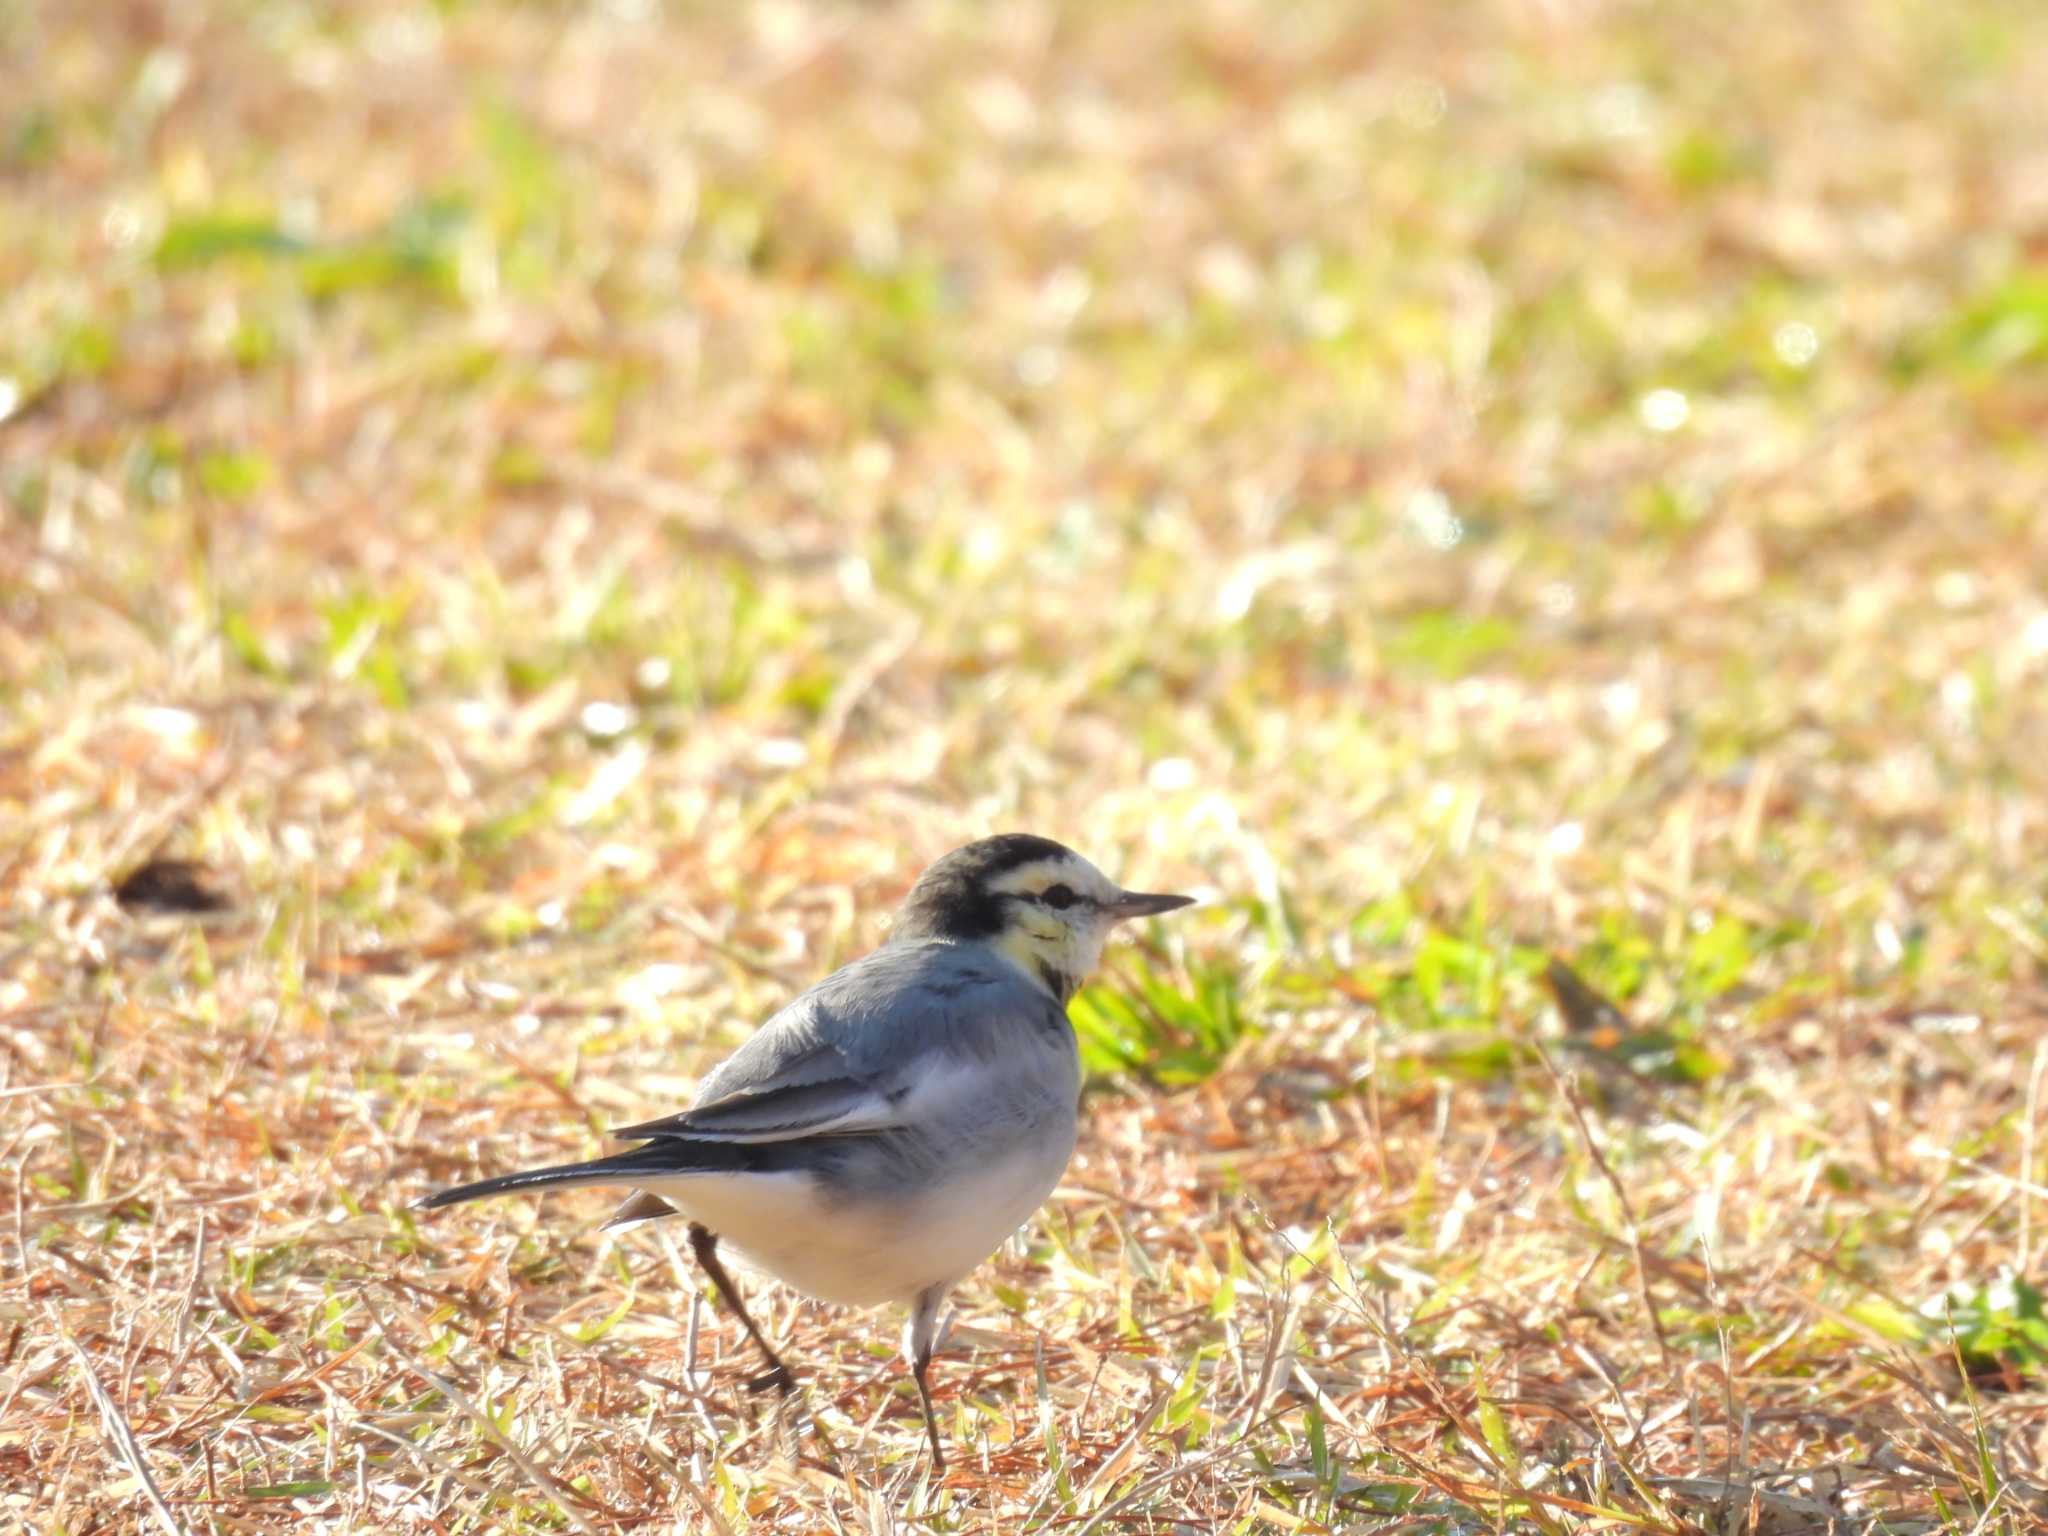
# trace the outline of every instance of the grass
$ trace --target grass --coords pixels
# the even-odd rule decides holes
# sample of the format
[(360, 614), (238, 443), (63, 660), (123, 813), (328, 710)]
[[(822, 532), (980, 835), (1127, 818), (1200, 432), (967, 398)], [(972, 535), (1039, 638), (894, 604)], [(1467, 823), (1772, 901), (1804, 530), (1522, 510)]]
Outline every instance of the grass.
[[(2048, 1525), (2048, 1341), (2040, 1285), (2048, 818), (2048, 16), (2018, 0), (1724, 5), (795, 4), (0, 0), (0, 1470), (0, 1520), (38, 1531), (2015, 1531)], [(434, 1184), (596, 1149), (606, 1127), (664, 1111), (779, 1000), (871, 944), (919, 864), (968, 836), (1014, 826), (1056, 834), (1138, 886), (1209, 891), (1204, 909), (1137, 934), (1075, 1005), (1092, 1079), (1071, 1177), (1030, 1230), (968, 1283), (935, 1382), (953, 1469), (932, 1479), (889, 1321), (757, 1295), (838, 1455), (792, 1463), (733, 1326), (661, 1229), (603, 1237), (596, 1194), (410, 1213)]]

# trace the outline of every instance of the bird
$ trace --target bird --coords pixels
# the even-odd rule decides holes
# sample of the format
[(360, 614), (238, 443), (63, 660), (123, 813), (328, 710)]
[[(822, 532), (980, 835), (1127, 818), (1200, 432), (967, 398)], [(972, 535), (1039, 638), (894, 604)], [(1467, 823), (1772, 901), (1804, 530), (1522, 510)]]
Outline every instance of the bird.
[(704, 1080), (690, 1109), (613, 1132), (636, 1147), (588, 1161), (511, 1172), (438, 1191), (415, 1203), (426, 1210), (505, 1193), (585, 1185), (624, 1185), (633, 1192), (604, 1225), (607, 1229), (682, 1216), (694, 1257), (768, 1366), (748, 1386), (790, 1395), (795, 1377), (758, 1328), (719, 1254), (724, 1243), (749, 1267), (819, 1301), (854, 1307), (906, 1305), (902, 1342), (937, 1472), (945, 1466), (927, 1378), (947, 1294), (1039, 1209), (1064, 1174), (1076, 1142), (1081, 1067), (1067, 1005), (1096, 965), (1115, 925), (1189, 906), (1194, 897), (1124, 890), (1078, 853), (1044, 836), (1013, 832), (971, 842), (940, 857), (916, 879), (881, 946), (826, 977), (785, 1005)]

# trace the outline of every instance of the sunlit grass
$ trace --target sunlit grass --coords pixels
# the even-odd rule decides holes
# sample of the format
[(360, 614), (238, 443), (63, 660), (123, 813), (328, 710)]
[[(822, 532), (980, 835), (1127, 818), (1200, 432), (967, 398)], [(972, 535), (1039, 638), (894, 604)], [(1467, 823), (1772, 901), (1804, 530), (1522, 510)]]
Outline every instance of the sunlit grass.
[[(2048, 961), (2048, 372), (2040, 202), (2048, 24), (2028, 5), (1594, 6), (295, 3), (0, 5), (0, 1136), (15, 1193), (0, 1265), (0, 1510), (32, 1530), (138, 1521), (139, 1463), (185, 1528), (859, 1530), (2018, 1530), (2042, 1523), (2041, 974)], [(935, 1382), (955, 1465), (932, 1481), (886, 1320), (762, 1300), (834, 1456), (743, 1394), (740, 1341), (659, 1227), (607, 1238), (595, 1194), (415, 1217), (409, 1200), (453, 1177), (596, 1151), (607, 1128), (671, 1108), (774, 1005), (871, 944), (920, 863), (973, 834), (1018, 826), (1061, 837), (1135, 885), (1208, 897), (1117, 948), (1073, 1009), (1090, 1077), (1079, 1156), (1042, 1218), (968, 1285)]]

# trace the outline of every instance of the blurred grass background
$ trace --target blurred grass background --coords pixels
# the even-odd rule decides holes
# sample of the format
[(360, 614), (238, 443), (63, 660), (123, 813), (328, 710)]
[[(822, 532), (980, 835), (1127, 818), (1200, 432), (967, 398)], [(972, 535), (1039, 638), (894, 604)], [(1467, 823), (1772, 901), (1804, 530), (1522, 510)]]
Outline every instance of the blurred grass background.
[[(2048, 13), (2031, 0), (1098, 4), (0, 0), (0, 1128), (13, 1212), (0, 1248), (0, 1513), (27, 1529), (1344, 1530), (2022, 1530), (2048, 1521), (2048, 1327), (2036, 1287), (2048, 786)], [(883, 1322), (770, 1303), (843, 1456), (792, 1469), (722, 1319), (661, 1234), (599, 1238), (600, 1199), (498, 1203), (415, 1224), (404, 1205), (436, 1180), (592, 1150), (605, 1126), (663, 1110), (780, 999), (868, 945), (920, 864), (968, 836), (1017, 826), (1061, 837), (1134, 885), (1207, 889), (1212, 905), (1124, 950), (1074, 1008), (1095, 1085), (1073, 1178), (1022, 1244), (975, 1280), (936, 1383), (959, 1465), (932, 1483)], [(181, 918), (112, 883), (159, 860), (192, 859), (229, 910)]]

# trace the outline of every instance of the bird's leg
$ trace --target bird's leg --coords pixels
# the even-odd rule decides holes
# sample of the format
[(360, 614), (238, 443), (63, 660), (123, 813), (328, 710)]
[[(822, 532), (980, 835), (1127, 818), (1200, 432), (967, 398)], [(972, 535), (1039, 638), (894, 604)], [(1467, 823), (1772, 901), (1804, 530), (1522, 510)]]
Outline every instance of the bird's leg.
[(933, 1406), (927, 1382), (927, 1373), (931, 1356), (927, 1353), (917, 1358), (913, 1365), (913, 1378), (919, 1394), (933, 1460), (934, 1471), (943, 1475), (945, 1464), (936, 1426)]
[(904, 1353), (908, 1358), (919, 1397), (932, 1455), (934, 1471), (943, 1475), (945, 1465), (928, 1384), (928, 1371), (937, 1338), (938, 1311), (946, 1292), (944, 1286), (935, 1286), (921, 1293), (914, 1302), (904, 1330)]
[(740, 1320), (746, 1332), (768, 1363), (768, 1371), (747, 1380), (750, 1390), (759, 1391), (772, 1387), (785, 1398), (793, 1392), (795, 1384), (793, 1373), (776, 1354), (748, 1314), (737, 1288), (717, 1256), (718, 1236), (701, 1224), (692, 1222), (687, 1229), (693, 1257), (712, 1281), (721, 1298)]

